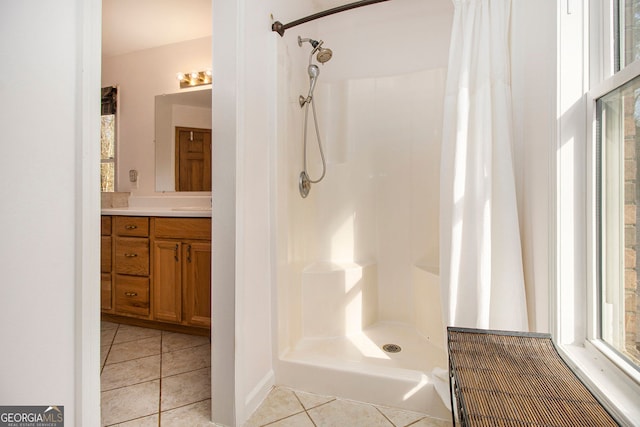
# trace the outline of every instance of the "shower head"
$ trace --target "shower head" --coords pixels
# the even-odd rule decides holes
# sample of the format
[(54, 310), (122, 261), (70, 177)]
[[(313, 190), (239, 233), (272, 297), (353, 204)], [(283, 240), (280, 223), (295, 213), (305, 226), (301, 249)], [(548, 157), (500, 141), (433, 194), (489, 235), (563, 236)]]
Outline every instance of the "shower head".
[(318, 51), (316, 58), (319, 62), (323, 64), (331, 59), (332, 55), (332, 50), (328, 48), (319, 48)]
[(332, 50), (327, 48), (322, 48), (323, 41), (319, 39), (319, 41), (308, 38), (302, 38), (298, 35), (298, 45), (301, 46), (304, 42), (308, 42), (312, 45), (313, 49), (310, 54), (309, 61), (311, 65), (311, 59), (313, 55), (317, 52), (316, 58), (318, 62), (323, 64), (331, 59), (332, 55)]

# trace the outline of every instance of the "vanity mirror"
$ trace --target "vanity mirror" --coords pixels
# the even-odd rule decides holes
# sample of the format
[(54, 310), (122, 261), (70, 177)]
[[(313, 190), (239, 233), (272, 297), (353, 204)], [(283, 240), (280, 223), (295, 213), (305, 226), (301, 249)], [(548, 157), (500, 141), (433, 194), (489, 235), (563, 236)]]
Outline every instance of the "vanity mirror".
[(211, 175), (211, 88), (176, 93), (159, 95), (155, 97), (155, 175), (156, 191), (161, 192), (186, 191), (211, 191), (210, 179)]

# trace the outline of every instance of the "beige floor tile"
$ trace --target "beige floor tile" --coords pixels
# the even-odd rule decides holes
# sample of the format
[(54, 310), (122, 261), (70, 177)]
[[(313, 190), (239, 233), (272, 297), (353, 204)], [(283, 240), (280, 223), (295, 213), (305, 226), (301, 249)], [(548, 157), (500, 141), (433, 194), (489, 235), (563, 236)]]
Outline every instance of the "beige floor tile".
[(388, 421), (376, 408), (371, 405), (338, 399), (310, 410), (309, 409), (308, 413), (317, 427), (393, 427), (393, 424)]
[(106, 321), (101, 321), (101, 331), (109, 330), (113, 329), (117, 329), (119, 325), (120, 324), (112, 322)]
[[(186, 427), (210, 426), (211, 343), (207, 337), (159, 331), (108, 322), (101, 322), (101, 362), (104, 366), (101, 377), (103, 426), (142, 427)], [(345, 400), (293, 390), (283, 387), (274, 387), (263, 403), (251, 417), (244, 427), (368, 427), (452, 427), (451, 421), (427, 418), (424, 414)]]
[(302, 413), (289, 417), (268, 425), (268, 427), (315, 427), (313, 423), (309, 417), (304, 411)]
[(294, 391), (297, 396), (303, 405), (306, 410), (310, 409), (329, 402), (336, 399), (335, 397), (319, 395), (305, 392), (298, 391)]
[(111, 347), (110, 345), (101, 345), (101, 369), (105, 365), (108, 354)]
[(158, 427), (159, 417), (158, 413), (153, 415), (141, 418), (118, 424), (116, 425), (119, 427)]
[(106, 345), (110, 345), (112, 344), (118, 328), (115, 328), (111, 329), (101, 330), (101, 344), (102, 346)]
[(188, 405), (164, 412), (162, 412), (160, 417), (161, 427), (181, 427), (185, 426), (194, 427), (208, 427), (212, 425), (211, 421), (211, 400), (208, 399), (203, 401)]
[(384, 407), (379, 407), (378, 405), (377, 409), (387, 417), (395, 426), (400, 427), (404, 427), (409, 425), (421, 419), (426, 417), (426, 415), (419, 413), (410, 411), (406, 411), (394, 408)]
[(126, 342), (119, 344), (113, 344), (109, 353), (106, 363), (107, 365), (134, 359), (160, 354), (160, 336), (133, 341)]
[(160, 355), (156, 355), (108, 365), (105, 366), (101, 375), (101, 390), (104, 391), (140, 383), (149, 381), (160, 378)]
[(448, 420), (441, 420), (433, 418), (426, 417), (413, 424), (410, 425), (410, 427), (452, 427), (452, 421)]
[(161, 410), (164, 411), (211, 398), (211, 372), (210, 368), (206, 368), (173, 376), (162, 378)]
[(206, 344), (199, 346), (170, 352), (162, 354), (162, 375), (163, 377), (182, 373), (211, 366), (211, 348), (208, 342)]
[(155, 380), (149, 382), (103, 392), (101, 394), (101, 409), (102, 425), (107, 426), (151, 415), (158, 412), (158, 406), (160, 391), (160, 380)]
[(124, 342), (134, 341), (146, 338), (156, 337), (160, 337), (162, 331), (158, 330), (145, 328), (127, 325), (120, 325), (118, 329), (115, 337), (113, 343), (115, 344), (126, 343)]
[(293, 391), (285, 388), (275, 387), (268, 395), (264, 401), (249, 419), (244, 427), (258, 427), (305, 411)]
[(200, 346), (206, 344), (210, 345), (210, 341), (208, 337), (199, 336), (177, 333), (163, 332), (162, 337), (162, 349), (163, 353), (188, 348)]

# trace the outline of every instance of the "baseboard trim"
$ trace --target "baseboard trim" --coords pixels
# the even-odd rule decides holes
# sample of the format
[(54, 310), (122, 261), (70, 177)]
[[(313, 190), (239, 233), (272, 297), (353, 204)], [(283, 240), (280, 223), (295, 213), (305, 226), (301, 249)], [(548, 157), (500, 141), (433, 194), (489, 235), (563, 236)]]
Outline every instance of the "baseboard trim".
[(107, 313), (101, 313), (101, 320), (116, 323), (142, 327), (180, 333), (210, 337), (210, 330), (207, 328), (203, 328), (167, 323), (162, 323), (148, 320), (116, 315)]

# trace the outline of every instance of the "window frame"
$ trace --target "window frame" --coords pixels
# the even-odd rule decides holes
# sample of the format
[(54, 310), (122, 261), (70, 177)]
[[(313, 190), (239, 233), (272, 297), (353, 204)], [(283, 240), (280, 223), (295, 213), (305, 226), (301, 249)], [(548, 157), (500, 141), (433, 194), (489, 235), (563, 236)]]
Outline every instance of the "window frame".
[(591, 303), (588, 308), (589, 325), (586, 338), (594, 347), (635, 382), (640, 385), (640, 367), (635, 367), (607, 342), (602, 339), (601, 328), (602, 316), (600, 304), (601, 294), (600, 283), (602, 272), (601, 273), (600, 246), (601, 240), (598, 236), (600, 224), (598, 212), (600, 208), (597, 196), (599, 189), (598, 128), (598, 112), (596, 106), (597, 100), (640, 76), (640, 60), (637, 60), (602, 81), (587, 92), (587, 122), (590, 127), (590, 144), (589, 151), (593, 159), (589, 164), (589, 172), (591, 188), (588, 192), (592, 194), (589, 212), (588, 223), (592, 229), (591, 233), (593, 237), (589, 245), (590, 249), (589, 260), (591, 274), (590, 285)]
[(598, 98), (640, 74), (640, 64), (634, 63), (614, 75), (613, 69), (614, 47), (613, 41), (614, 15), (613, 0), (590, 0), (586, 2), (559, 2), (557, 8), (557, 81), (556, 142), (550, 154), (551, 173), (550, 204), (551, 223), (550, 234), (550, 319), (551, 331), (560, 353), (581, 380), (587, 384), (608, 410), (624, 425), (640, 425), (640, 374), (599, 338), (599, 321), (597, 228), (596, 117), (595, 103)]

